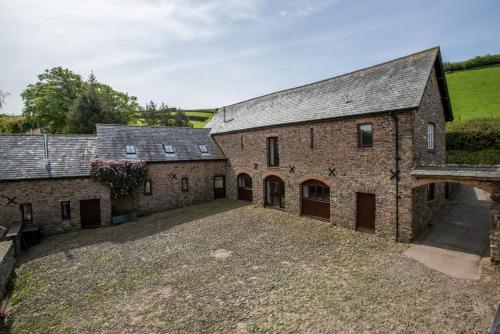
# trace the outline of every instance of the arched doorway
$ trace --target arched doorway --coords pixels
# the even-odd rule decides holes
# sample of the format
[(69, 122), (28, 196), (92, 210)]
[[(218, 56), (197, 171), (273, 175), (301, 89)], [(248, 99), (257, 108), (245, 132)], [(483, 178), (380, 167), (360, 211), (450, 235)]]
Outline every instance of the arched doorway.
[(311, 179), (306, 181), (302, 183), (302, 206), (301, 210), (302, 214), (326, 219), (330, 220), (330, 187), (326, 184), (320, 181)]
[(265, 182), (265, 205), (270, 207), (283, 208), (285, 207), (285, 189), (283, 180), (277, 176), (271, 175), (266, 178), (264, 184)]
[(253, 192), (252, 187), (253, 187), (252, 183), (252, 179), (249, 175), (245, 173), (242, 173), (238, 175), (238, 200), (240, 200), (252, 202), (253, 198)]

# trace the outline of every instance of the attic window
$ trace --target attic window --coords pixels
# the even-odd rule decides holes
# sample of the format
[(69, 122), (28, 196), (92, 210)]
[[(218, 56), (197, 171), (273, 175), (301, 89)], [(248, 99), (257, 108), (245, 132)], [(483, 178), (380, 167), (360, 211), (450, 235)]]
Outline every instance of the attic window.
[(173, 146), (170, 144), (166, 144), (162, 146), (164, 146), (165, 153), (170, 154), (176, 153), (175, 152)]
[(135, 146), (133, 145), (126, 145), (126, 154), (136, 154)]
[(208, 146), (206, 145), (198, 145), (199, 148), (201, 153), (208, 153)]

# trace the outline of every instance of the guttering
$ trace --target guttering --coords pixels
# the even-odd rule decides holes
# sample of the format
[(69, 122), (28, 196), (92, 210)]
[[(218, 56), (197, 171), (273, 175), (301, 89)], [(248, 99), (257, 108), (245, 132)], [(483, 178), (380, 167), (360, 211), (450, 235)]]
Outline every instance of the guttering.
[(396, 194), (395, 198), (396, 208), (396, 237), (395, 235), (396, 242), (399, 242), (400, 237), (399, 234), (399, 198), (400, 200), (399, 191), (399, 162), (400, 159), (399, 154), (399, 119), (394, 112), (390, 112), (394, 122), (395, 136), (395, 166)]

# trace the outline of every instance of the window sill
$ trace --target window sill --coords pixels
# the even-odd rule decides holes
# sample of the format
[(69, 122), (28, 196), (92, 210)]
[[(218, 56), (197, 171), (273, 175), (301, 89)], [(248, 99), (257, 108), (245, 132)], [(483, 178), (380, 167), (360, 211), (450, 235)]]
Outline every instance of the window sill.
[(428, 153), (435, 153), (436, 151), (436, 149), (428, 149)]

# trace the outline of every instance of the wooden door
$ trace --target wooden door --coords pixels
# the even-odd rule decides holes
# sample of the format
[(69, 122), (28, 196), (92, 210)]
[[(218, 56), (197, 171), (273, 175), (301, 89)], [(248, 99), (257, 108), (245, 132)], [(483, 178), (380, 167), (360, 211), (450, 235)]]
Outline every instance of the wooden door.
[(284, 208), (284, 197), (285, 199), (284, 183), (279, 177), (275, 176), (270, 176), (266, 179), (265, 186), (265, 193), (266, 195), (265, 200), (267, 205), (280, 208)]
[(357, 193), (357, 230), (366, 232), (375, 233), (375, 213), (376, 209), (375, 204), (375, 195), (368, 193)]
[(221, 198), (225, 198), (226, 196), (225, 177), (226, 176), (215, 176), (214, 179), (214, 198), (216, 199)]
[(100, 207), (100, 199), (93, 199), (91, 200), (80, 200), (80, 212), (81, 228), (92, 228), (101, 226)]

